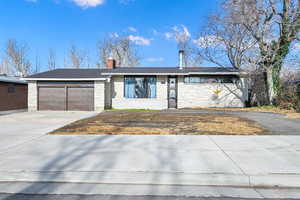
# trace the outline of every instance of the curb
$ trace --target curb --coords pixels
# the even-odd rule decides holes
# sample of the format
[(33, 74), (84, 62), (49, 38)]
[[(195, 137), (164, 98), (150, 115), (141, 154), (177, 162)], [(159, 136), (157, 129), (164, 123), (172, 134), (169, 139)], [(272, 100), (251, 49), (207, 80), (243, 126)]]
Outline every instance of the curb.
[(23, 171), (21, 172), (0, 172), (0, 182), (23, 182), (56, 183), (76, 183), (99, 184), (120, 184), (143, 185), (154, 185), (199, 186), (208, 186), (241, 187), (267, 187), (290, 188), (296, 188), (300, 187), (300, 174), (275, 174), (253, 175), (234, 174), (202, 173), (179, 173), (157, 172), (104, 172), (58, 172), (29, 172)]

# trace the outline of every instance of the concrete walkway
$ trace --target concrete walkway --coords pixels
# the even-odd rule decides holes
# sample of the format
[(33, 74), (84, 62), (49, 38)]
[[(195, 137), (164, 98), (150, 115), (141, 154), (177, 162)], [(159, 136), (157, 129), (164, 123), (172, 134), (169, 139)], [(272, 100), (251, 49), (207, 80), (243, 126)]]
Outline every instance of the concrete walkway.
[(66, 112), (52, 111), (50, 112), (44, 111), (42, 112), (25, 112), (15, 113), (4, 115), (0, 115), (0, 154), (4, 152), (13, 147), (17, 147), (17, 146), (27, 142), (44, 136), (49, 132), (66, 125), (72, 122), (95, 115), (97, 113), (91, 112)]
[(199, 186), (216, 186), (259, 187), (263, 186), (272, 187), (276, 186), (283, 187), (300, 187), (300, 136), (142, 136), (108, 136), (60, 136), (48, 135), (27, 143), (16, 149), (0, 154), (0, 181), (43, 182), (95, 183), (102, 184), (174, 185)]

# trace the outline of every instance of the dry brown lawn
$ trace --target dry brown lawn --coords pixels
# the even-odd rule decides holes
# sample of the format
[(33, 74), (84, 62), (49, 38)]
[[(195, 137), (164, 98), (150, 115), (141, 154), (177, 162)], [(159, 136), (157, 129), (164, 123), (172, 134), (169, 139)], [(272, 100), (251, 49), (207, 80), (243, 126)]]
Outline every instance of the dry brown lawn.
[(231, 115), (213, 114), (186, 114), (174, 113), (135, 111), (118, 111), (116, 112), (105, 112), (88, 119), (78, 121), (51, 133), (51, 134), (72, 135), (84, 135), (93, 134), (97, 135), (106, 134), (152, 135), (193, 135), (210, 134), (247, 135), (264, 134), (269, 132), (264, 129), (257, 123), (248, 119)]
[(286, 113), (285, 116), (286, 114), (286, 118), (295, 119), (300, 119), (300, 113)]
[(289, 110), (278, 108), (280, 107), (270, 106), (261, 106), (263, 107), (258, 107), (240, 108), (186, 108), (184, 109), (202, 110), (208, 110), (225, 111), (248, 111), (259, 112), (263, 112), (276, 113), (285, 115), (286, 118), (300, 119), (300, 113), (297, 112), (293, 110)]

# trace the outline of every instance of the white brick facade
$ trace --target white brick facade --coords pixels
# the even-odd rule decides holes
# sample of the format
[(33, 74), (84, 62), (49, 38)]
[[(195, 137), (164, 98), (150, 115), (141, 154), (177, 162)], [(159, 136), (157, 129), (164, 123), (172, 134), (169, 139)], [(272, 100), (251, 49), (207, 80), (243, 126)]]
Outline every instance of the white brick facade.
[[(215, 83), (209, 84), (210, 83), (190, 84), (184, 83), (184, 79), (183, 76), (178, 76), (178, 108), (193, 107), (244, 107), (246, 103), (244, 103), (247, 98), (247, 88), (245, 84), (238, 86), (234, 84), (219, 84)], [(124, 97), (124, 76), (114, 76), (112, 80), (112, 107), (119, 109), (168, 109), (168, 83), (167, 76), (157, 76), (157, 98), (153, 99), (129, 99)], [(214, 95), (214, 91), (219, 90), (220, 92), (218, 96)], [(245, 83), (245, 79), (242, 79), (241, 83)]]
[(168, 87), (167, 80), (167, 76), (157, 76), (157, 97), (155, 98), (139, 99), (133, 99), (125, 98), (124, 95), (124, 76), (114, 76), (112, 79), (112, 107), (118, 109), (167, 109), (168, 107), (168, 97), (167, 93)]
[[(183, 76), (178, 76), (178, 108), (193, 107), (244, 107), (248, 91), (246, 82), (244, 78), (241, 79), (241, 84), (238, 86), (234, 84), (201, 83), (197, 83), (189, 84), (184, 82)], [(157, 76), (157, 91), (156, 98), (135, 99), (125, 98), (124, 95), (124, 76), (113, 76), (110, 82), (100, 81), (94, 81), (94, 107), (95, 111), (101, 111), (106, 108), (127, 109), (168, 109), (168, 76)], [(28, 111), (36, 111), (38, 108), (38, 89), (36, 81), (28, 81)], [(221, 92), (216, 96), (214, 93), (217, 89)]]
[(38, 98), (37, 94), (38, 96), (37, 89), (37, 82), (35, 81), (31, 81), (29, 82), (28, 83), (28, 111), (36, 111), (38, 108)]
[(95, 111), (100, 111), (104, 110), (105, 106), (105, 82), (103, 81), (95, 81), (94, 84), (94, 107)]
[[(234, 84), (229, 84), (207, 83), (184, 83), (184, 79), (182, 76), (178, 78), (178, 108), (195, 107), (244, 107), (245, 98), (246, 88), (238, 86)], [(214, 92), (218, 90), (220, 91), (219, 95), (215, 95)]]

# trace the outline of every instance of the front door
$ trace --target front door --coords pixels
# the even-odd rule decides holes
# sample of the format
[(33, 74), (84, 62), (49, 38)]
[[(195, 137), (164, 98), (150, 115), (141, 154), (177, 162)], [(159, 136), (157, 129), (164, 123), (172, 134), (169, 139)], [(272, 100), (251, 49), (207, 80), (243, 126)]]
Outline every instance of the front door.
[(177, 77), (173, 77), (173, 76), (168, 78), (168, 107), (171, 108), (177, 108)]

